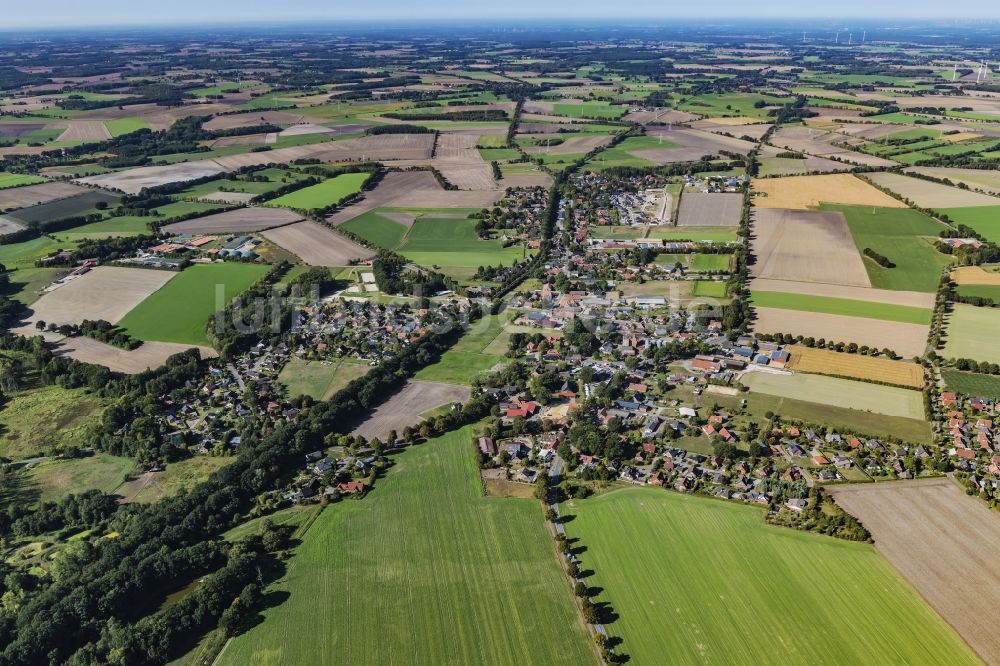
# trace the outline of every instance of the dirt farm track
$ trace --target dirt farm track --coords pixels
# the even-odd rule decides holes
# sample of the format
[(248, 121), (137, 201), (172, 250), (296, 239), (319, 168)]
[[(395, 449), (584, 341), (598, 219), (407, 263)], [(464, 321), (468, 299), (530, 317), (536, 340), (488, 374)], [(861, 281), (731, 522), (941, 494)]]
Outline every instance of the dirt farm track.
[(845, 485), (830, 488), (831, 494), (844, 509), (858, 518), (873, 535), (876, 548), (914, 587), (924, 598), (962, 637), (987, 664), (1000, 664), (1000, 644), (995, 637), (997, 610), (1000, 606), (1000, 558), (995, 557), (1000, 547), (1000, 517), (978, 500), (965, 496), (955, 481), (947, 478), (940, 479)]

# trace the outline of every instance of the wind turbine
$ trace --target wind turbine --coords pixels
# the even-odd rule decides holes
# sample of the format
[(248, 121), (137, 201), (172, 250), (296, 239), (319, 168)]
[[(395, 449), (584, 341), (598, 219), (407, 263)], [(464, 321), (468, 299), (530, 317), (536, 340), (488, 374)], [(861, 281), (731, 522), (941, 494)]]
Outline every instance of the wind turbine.
[(862, 43), (864, 43), (866, 40), (866, 30), (863, 31)]

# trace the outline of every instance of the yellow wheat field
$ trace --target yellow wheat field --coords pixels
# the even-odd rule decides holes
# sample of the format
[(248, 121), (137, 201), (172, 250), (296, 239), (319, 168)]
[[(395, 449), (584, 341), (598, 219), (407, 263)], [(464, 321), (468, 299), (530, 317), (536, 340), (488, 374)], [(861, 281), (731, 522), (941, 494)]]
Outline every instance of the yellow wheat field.
[(925, 383), (921, 366), (912, 362), (896, 361), (880, 358), (873, 358), (857, 354), (840, 353), (827, 350), (797, 346), (790, 349), (791, 357), (786, 367), (795, 371), (885, 382), (900, 386), (922, 388)]
[(904, 208), (904, 204), (856, 177), (850, 174), (828, 174), (824, 175), (797, 176), (752, 180), (752, 191), (766, 194), (766, 196), (756, 196), (752, 199), (754, 207), (763, 208), (809, 209), (816, 208), (822, 203), (873, 206), (889, 208)]

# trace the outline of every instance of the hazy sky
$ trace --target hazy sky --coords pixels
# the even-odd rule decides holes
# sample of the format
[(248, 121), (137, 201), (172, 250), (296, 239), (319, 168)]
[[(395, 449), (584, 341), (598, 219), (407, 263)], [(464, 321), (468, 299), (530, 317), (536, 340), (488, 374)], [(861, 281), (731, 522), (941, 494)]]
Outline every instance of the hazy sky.
[[(674, 17), (701, 17), (725, 20), (736, 16), (769, 17), (880, 17), (904, 20), (926, 17), (956, 17), (953, 4), (927, 0), (839, 0), (834, 3), (821, 3), (808, 0), (715, 0), (705, 3), (670, 0), (632, 0), (628, 2), (610, 2), (606, 0), (414, 0), (376, 0), (369, 2), (354, 0), (293, 0), (282, 2), (271, 0), (165, 0), (161, 3), (142, 0), (8, 0), (0, 3), (0, 29), (32, 26), (153, 25), (169, 23), (323, 20), (352, 19), (397, 20), (446, 18), (461, 19), (506, 17), (510, 19), (543, 18), (601, 18), (613, 14), (619, 18), (653, 17), (667, 19)], [(974, 19), (1000, 18), (1000, 3), (995, 0), (968, 0), (961, 4), (961, 18)]]

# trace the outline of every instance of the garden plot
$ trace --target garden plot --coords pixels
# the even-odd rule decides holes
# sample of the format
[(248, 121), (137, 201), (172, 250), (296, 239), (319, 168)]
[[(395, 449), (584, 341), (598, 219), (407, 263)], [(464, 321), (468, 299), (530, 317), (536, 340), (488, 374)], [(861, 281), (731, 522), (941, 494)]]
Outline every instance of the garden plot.
[(130, 194), (137, 194), (143, 189), (179, 182), (190, 181), (224, 173), (228, 170), (211, 160), (200, 160), (191, 162), (168, 165), (142, 167), (81, 178), (77, 182), (121, 191)]
[(823, 203), (880, 207), (885, 208), (906, 208), (905, 204), (888, 195), (850, 174), (822, 174), (824, 175), (796, 176), (752, 180), (752, 190), (760, 195), (752, 198), (753, 206), (757, 208), (806, 209), (816, 208)]
[(164, 226), (163, 231), (169, 234), (194, 233), (224, 233), (260, 231), (301, 221), (304, 217), (293, 211), (283, 208), (247, 207), (182, 221)]
[(312, 266), (346, 266), (353, 260), (363, 259), (373, 256), (373, 251), (349, 239), (314, 222), (308, 220), (264, 231), (261, 235), (268, 240), (298, 256), (305, 263)]
[(105, 320), (113, 324), (118, 323), (127, 313), (177, 275), (173, 272), (133, 268), (101, 266), (53, 288), (33, 303), (29, 326), (38, 321), (60, 324), (78, 324), (84, 320)]
[(920, 208), (956, 208), (1000, 205), (1000, 198), (928, 181), (896, 173), (879, 172), (866, 174), (867, 178), (879, 186), (884, 187), (913, 202)]
[(0, 210), (7, 210), (38, 205), (87, 193), (90, 189), (65, 182), (48, 182), (39, 184), (0, 190)]
[(743, 194), (735, 193), (713, 193), (689, 192), (682, 194), (678, 214), (677, 226), (684, 227), (694, 226), (701, 227), (719, 226), (732, 227), (739, 226), (743, 201)]
[(760, 333), (782, 333), (848, 343), (852, 342), (880, 349), (887, 348), (904, 357), (923, 356), (930, 327), (925, 325), (842, 315), (759, 307), (755, 311), (754, 331)]
[(751, 243), (754, 261), (750, 268), (751, 277), (774, 280), (812, 282), (861, 287), (871, 287), (870, 281), (862, 259), (843, 215), (835, 213), (773, 209), (756, 209), (753, 214), (753, 231)]
[(332, 225), (339, 225), (377, 208), (481, 208), (490, 206), (502, 196), (502, 192), (498, 190), (476, 191), (465, 191), (445, 190), (439, 185), (430, 172), (422, 170), (401, 172), (388, 172), (373, 190), (366, 192), (363, 199), (331, 215), (327, 219)]
[(410, 379), (403, 387), (375, 409), (368, 417), (355, 428), (352, 434), (362, 436), (368, 439), (377, 438), (384, 440), (391, 430), (396, 430), (398, 434), (407, 426), (413, 426), (422, 420), (421, 415), (436, 408), (451, 403), (467, 401), (471, 394), (469, 387), (443, 383)]
[(1000, 518), (982, 502), (966, 496), (951, 478), (871, 484), (853, 484), (833, 487), (830, 491), (837, 503), (848, 512), (858, 518), (873, 535), (876, 548), (987, 664), (1000, 664), (1000, 644), (995, 639), (995, 615), (1000, 603), (1000, 559), (989, 555), (1000, 549)]

